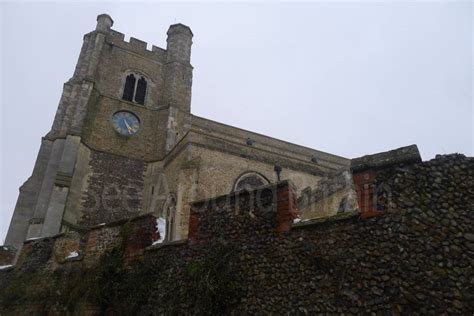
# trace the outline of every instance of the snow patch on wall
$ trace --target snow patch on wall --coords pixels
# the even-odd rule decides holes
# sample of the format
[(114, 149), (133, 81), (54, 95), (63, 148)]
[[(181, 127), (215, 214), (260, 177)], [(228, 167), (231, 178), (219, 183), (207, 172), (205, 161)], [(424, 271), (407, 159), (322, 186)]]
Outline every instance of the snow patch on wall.
[(164, 218), (160, 217), (158, 219), (157, 217), (156, 224), (157, 231), (159, 234), (160, 238), (151, 245), (153, 245), (161, 243), (164, 241), (166, 234), (166, 221)]
[(0, 270), (6, 269), (14, 266), (12, 265), (2, 265), (1, 267), (0, 265)]
[(75, 258), (79, 256), (79, 253), (77, 251), (73, 251), (71, 252), (70, 252), (68, 256), (65, 258), (68, 259)]

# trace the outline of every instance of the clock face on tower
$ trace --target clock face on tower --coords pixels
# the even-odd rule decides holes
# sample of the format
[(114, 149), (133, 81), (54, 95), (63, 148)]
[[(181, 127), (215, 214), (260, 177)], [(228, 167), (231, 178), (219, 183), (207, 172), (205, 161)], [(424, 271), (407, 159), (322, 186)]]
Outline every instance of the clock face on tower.
[(137, 133), (140, 127), (140, 121), (138, 117), (134, 114), (130, 112), (126, 111), (119, 111), (112, 115), (111, 121), (113, 128), (121, 135), (125, 136), (129, 136), (133, 135)]

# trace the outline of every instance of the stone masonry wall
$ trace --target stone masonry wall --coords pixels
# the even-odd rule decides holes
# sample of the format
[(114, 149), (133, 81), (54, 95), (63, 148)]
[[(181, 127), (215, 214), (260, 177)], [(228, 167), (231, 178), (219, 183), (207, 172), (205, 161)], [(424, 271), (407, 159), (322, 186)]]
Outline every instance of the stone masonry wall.
[(130, 220), (124, 220), (104, 225), (100, 225), (83, 232), (70, 232), (51, 237), (27, 241), (23, 247), (15, 267), (6, 267), (0, 270), (0, 282), (3, 288), (0, 292), (0, 311), (2, 315), (42, 315), (46, 309), (53, 315), (64, 314), (67, 310), (75, 312), (80, 315), (89, 315), (91, 309), (85, 296), (81, 298), (82, 293), (75, 293), (76, 290), (88, 288), (89, 294), (95, 297), (104, 296), (103, 288), (94, 286), (104, 283), (110, 276), (106, 273), (118, 271), (134, 264), (143, 254), (144, 249), (149, 246), (160, 237), (156, 229), (156, 218), (150, 215), (143, 215)]
[(93, 226), (102, 223), (107, 223), (126, 218), (130, 218), (139, 215), (142, 211), (142, 195), (144, 184), (144, 173), (146, 166), (145, 162), (105, 153), (92, 151), (90, 162), (91, 173), (88, 180), (88, 186), (83, 195), (83, 215), (79, 222), (80, 225)]
[[(151, 161), (163, 158), (165, 146), (168, 111), (167, 109), (163, 109), (152, 111), (144, 107), (122, 100), (101, 96), (90, 101), (89, 109), (85, 123), (83, 134), (83, 140), (86, 145), (94, 149), (128, 157), (135, 159), (139, 159)], [(125, 137), (118, 134), (113, 128), (110, 121), (113, 114), (119, 111), (129, 111), (135, 114), (140, 120), (140, 129), (138, 133), (132, 137)]]
[[(295, 214), (293, 190), (287, 182), (248, 192), (242, 192), (192, 204), (189, 241), (159, 244), (147, 248), (140, 260), (124, 264), (123, 252), (103, 251), (99, 266), (90, 271), (96, 281), (83, 284), (76, 281), (77, 275), (88, 276), (82, 272), (85, 259), (64, 263), (51, 264), (52, 241), (34, 242), (38, 249), (33, 256), (37, 262), (25, 265), (30, 268), (36, 265), (40, 280), (65, 280), (56, 284), (53, 292), (32, 291), (33, 282), (21, 279), (32, 275), (20, 259), (15, 268), (0, 272), (0, 306), (6, 315), (28, 310), (34, 315), (43, 312), (74, 311), (78, 314), (95, 315), (102, 313), (155, 315), (162, 314), (347, 314), (428, 315), (451, 314), (467, 315), (474, 313), (474, 236), (472, 232), (474, 216), (474, 159), (458, 155), (449, 155), (401, 168), (397, 166), (377, 173), (376, 188), (384, 186), (385, 208), (379, 217), (361, 218), (358, 213), (348, 212), (329, 217), (291, 224)], [(128, 240), (139, 230), (132, 230), (129, 234), (122, 233), (120, 240)], [(12, 290), (19, 279), (23, 280), (19, 289)], [(97, 294), (96, 288), (104, 290), (101, 296)]]
[(0, 246), (0, 266), (7, 266), (11, 264), (14, 260), (16, 252), (16, 248), (11, 246)]

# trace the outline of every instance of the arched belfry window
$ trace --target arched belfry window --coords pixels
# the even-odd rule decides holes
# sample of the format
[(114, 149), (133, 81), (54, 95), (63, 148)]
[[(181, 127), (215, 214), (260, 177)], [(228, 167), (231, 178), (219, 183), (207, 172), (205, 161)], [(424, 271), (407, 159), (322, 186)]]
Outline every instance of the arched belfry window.
[(128, 101), (137, 103), (144, 106), (147, 87), (147, 82), (145, 78), (141, 75), (133, 73), (131, 73), (126, 76), (124, 86), (122, 99)]
[(247, 172), (243, 174), (239, 176), (239, 177), (236, 181), (233, 188), (234, 191), (247, 190), (249, 191), (257, 188), (261, 186), (266, 185), (270, 183), (264, 176), (257, 172)]
[(135, 97), (135, 101), (140, 104), (142, 105), (144, 104), (147, 86), (147, 82), (146, 81), (142, 76), (138, 81), (137, 83)]

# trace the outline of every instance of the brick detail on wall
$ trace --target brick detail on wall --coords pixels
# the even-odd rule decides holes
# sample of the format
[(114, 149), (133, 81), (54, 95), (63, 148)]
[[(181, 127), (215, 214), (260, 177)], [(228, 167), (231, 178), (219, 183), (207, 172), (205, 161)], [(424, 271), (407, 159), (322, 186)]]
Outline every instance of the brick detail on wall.
[(139, 220), (136, 220), (133, 226), (132, 226), (130, 234), (126, 236), (124, 251), (124, 255), (125, 265), (129, 266), (129, 265), (137, 260), (142, 257), (144, 249), (160, 238), (157, 228), (156, 218), (153, 216), (145, 216)]
[(377, 210), (377, 204), (375, 192), (375, 184), (374, 184), (376, 173), (374, 170), (368, 170), (361, 172), (352, 174), (357, 197), (360, 212), (362, 217), (367, 218), (380, 215), (382, 213)]
[(283, 183), (283, 185), (277, 186), (277, 223), (276, 232), (282, 232), (290, 230), (294, 219), (298, 217), (297, 199), (296, 197), (295, 188), (289, 183)]
[(199, 235), (198, 237), (199, 229), (199, 217), (197, 213), (197, 209), (195, 208), (191, 208), (191, 212), (189, 220), (189, 223), (188, 238), (191, 244), (194, 245), (199, 243)]

